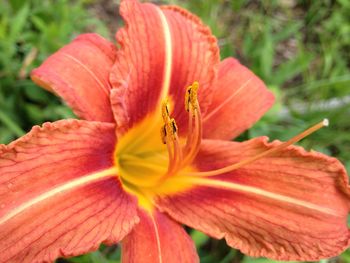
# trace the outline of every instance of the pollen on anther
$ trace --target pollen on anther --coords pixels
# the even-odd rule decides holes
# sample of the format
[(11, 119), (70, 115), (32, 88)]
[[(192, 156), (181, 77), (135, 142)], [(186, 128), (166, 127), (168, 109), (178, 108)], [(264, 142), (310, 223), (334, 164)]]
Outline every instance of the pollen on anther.
[(191, 86), (187, 87), (187, 89), (185, 95), (185, 109), (188, 113), (190, 105), (190, 99), (192, 86)]
[(173, 134), (177, 133), (178, 129), (178, 127), (177, 127), (175, 119), (172, 118), (170, 123), (172, 128)]
[(166, 140), (167, 134), (166, 129), (166, 125), (163, 125), (160, 130), (162, 142), (164, 144), (166, 144)]
[(192, 109), (197, 109), (197, 105), (198, 95), (197, 95), (199, 87), (199, 84), (196, 80), (192, 85), (187, 88), (185, 95), (185, 110), (188, 111), (190, 110), (190, 107), (194, 108)]
[(162, 115), (164, 122), (168, 122), (170, 118), (170, 114), (168, 106), (168, 101), (167, 99), (162, 102), (162, 107), (161, 112), (162, 110)]

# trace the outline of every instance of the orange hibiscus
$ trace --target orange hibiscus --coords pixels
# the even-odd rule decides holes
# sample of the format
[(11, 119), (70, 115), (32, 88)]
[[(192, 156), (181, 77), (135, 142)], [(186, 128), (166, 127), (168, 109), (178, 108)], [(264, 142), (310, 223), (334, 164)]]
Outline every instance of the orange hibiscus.
[(158, 7), (152, 4), (141, 4), (135, 0), (126, 0), (121, 3), (121, 13), (127, 25), (117, 32), (118, 47), (96, 34), (83, 34), (58, 51), (32, 72), (32, 79), (42, 87), (61, 96), (82, 120), (63, 120), (34, 127), (31, 132), (8, 145), (0, 145), (0, 262), (49, 262), (57, 258), (78, 255), (98, 248), (101, 243), (112, 244), (122, 241), (122, 262), (199, 262), (194, 246), (181, 224), (200, 230), (215, 238), (225, 238), (228, 244), (251, 256), (263, 256), (280, 260), (316, 260), (337, 255), (349, 245), (347, 218), (349, 207), (349, 189), (345, 169), (338, 160), (315, 152), (308, 152), (292, 144), (327, 124), (325, 120), (284, 143), (277, 141), (269, 143), (266, 137), (256, 138), (242, 143), (230, 141), (257, 121), (273, 105), (274, 97), (253, 73), (232, 58), (220, 62), (216, 39), (199, 19), (185, 10), (171, 6)]

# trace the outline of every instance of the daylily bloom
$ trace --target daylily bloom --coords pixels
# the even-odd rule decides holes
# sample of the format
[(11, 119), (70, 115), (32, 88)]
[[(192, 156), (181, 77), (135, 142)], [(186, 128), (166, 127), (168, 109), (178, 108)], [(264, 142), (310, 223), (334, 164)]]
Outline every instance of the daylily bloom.
[(101, 243), (109, 244), (122, 243), (122, 262), (199, 262), (192, 240), (180, 225), (186, 225), (219, 239), (225, 238), (228, 245), (252, 256), (262, 256), (280, 260), (316, 260), (337, 255), (349, 245), (349, 231), (347, 227), (347, 216), (349, 208), (349, 189), (346, 171), (338, 160), (313, 151), (309, 152), (292, 144), (327, 124), (325, 120), (286, 142), (275, 141), (270, 144), (265, 136), (242, 142), (230, 141), (257, 121), (273, 104), (274, 98), (259, 78), (232, 57), (220, 62), (216, 39), (200, 19), (179, 7), (142, 4), (134, 0), (124, 0), (119, 10), (127, 25), (117, 32), (118, 47), (97, 34), (83, 34), (48, 58), (41, 66), (32, 72), (32, 79), (42, 87), (62, 97), (82, 120), (63, 120), (34, 127), (28, 134), (0, 149), (0, 262), (49, 262), (58, 257), (74, 256), (97, 249)]

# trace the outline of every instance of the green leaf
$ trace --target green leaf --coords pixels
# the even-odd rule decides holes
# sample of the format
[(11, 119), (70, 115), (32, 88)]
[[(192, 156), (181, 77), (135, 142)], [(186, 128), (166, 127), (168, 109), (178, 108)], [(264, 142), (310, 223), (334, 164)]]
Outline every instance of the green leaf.
[(200, 247), (206, 243), (209, 239), (209, 237), (203, 233), (196, 230), (193, 230), (191, 234), (191, 237), (194, 242), (196, 246), (196, 247)]
[(29, 7), (26, 3), (21, 9), (13, 18), (11, 21), (10, 36), (11, 39), (14, 39), (19, 38), (19, 34), (23, 31), (25, 25), (28, 19), (29, 13)]
[(268, 79), (269, 79), (271, 75), (275, 51), (274, 50), (274, 44), (272, 39), (271, 30), (271, 26), (268, 22), (264, 27), (265, 31), (264, 32), (264, 36), (262, 44), (262, 47), (260, 51), (260, 68), (263, 78)]
[(17, 136), (19, 137), (25, 134), (25, 133), (17, 123), (15, 123), (12, 119), (8, 117), (6, 113), (0, 110), (0, 122), (1, 122), (11, 131)]
[(313, 55), (309, 54), (300, 53), (298, 56), (280, 65), (275, 71), (273, 78), (271, 78), (271, 84), (276, 85), (278, 86), (295, 77), (302, 72), (304, 72), (310, 65), (313, 59)]

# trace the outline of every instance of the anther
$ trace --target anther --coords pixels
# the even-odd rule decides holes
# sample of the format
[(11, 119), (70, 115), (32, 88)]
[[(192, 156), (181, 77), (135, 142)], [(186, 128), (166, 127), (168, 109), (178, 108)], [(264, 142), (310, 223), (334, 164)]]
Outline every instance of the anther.
[(162, 116), (165, 123), (169, 122), (170, 116), (170, 114), (168, 104), (168, 100), (164, 100), (162, 103)]
[(184, 150), (184, 158), (182, 166), (185, 166), (193, 160), (198, 152), (201, 141), (202, 133), (202, 125), (200, 108), (198, 100), (198, 94), (199, 84), (196, 80), (192, 85), (187, 88), (185, 96), (185, 108), (188, 112), (188, 130), (186, 144)]
[(166, 143), (167, 138), (166, 125), (163, 125), (160, 130), (161, 137), (162, 141), (163, 144), (167, 144)]
[(188, 113), (190, 109), (190, 97), (192, 86), (189, 86), (186, 91), (185, 96), (185, 109)]
[[(176, 136), (178, 129), (175, 119), (172, 118), (168, 120), (165, 123), (164, 127), (165, 131), (165, 135), (167, 136), (171, 136), (171, 139), (174, 140), (176, 139)], [(166, 136), (165, 138), (167, 138)]]
[(175, 119), (174, 119), (170, 117), (170, 113), (168, 105), (168, 100), (164, 100), (162, 103), (162, 108), (161, 106), (162, 112), (162, 116), (164, 123), (164, 124), (161, 128), (160, 132), (161, 134), (161, 138), (163, 143), (166, 144), (169, 139), (171, 140), (175, 140), (177, 132), (178, 132), (178, 127), (177, 127)]
[(177, 127), (175, 119), (172, 118), (170, 122), (170, 124), (172, 128), (173, 134), (176, 134), (178, 130), (178, 127)]
[(198, 98), (197, 93), (199, 88), (199, 84), (198, 82), (194, 82), (192, 85), (192, 87), (190, 97), (190, 102), (193, 108), (196, 109), (197, 109), (198, 102)]
[(185, 107), (186, 111), (190, 112), (190, 107), (194, 110), (196, 110), (198, 107), (198, 100), (197, 95), (199, 87), (199, 84), (196, 80), (192, 85), (187, 88), (185, 95)]

